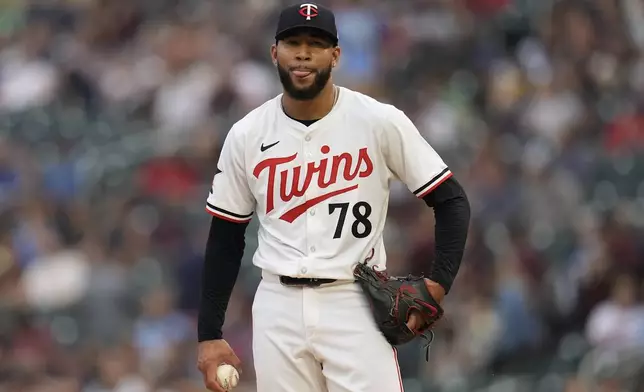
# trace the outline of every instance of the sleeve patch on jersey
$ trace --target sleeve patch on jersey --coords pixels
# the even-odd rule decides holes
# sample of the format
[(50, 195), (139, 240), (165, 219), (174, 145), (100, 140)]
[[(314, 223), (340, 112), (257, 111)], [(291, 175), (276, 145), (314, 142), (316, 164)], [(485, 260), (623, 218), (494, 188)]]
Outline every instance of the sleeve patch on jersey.
[(245, 215), (237, 214), (220, 208), (213, 205), (209, 203), (206, 203), (206, 211), (212, 215), (223, 219), (235, 222), (242, 222), (251, 221), (253, 213)]
[(428, 194), (432, 191), (439, 185), (446, 180), (452, 176), (452, 172), (447, 168), (446, 168), (428, 182), (412, 193), (418, 198), (422, 198)]

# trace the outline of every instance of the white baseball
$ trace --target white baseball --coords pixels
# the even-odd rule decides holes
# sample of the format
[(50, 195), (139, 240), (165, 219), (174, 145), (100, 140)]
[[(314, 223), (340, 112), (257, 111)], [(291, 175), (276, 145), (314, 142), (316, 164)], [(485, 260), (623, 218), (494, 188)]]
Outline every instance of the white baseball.
[(217, 372), (217, 380), (220, 385), (227, 391), (231, 390), (238, 385), (239, 378), (239, 374), (236, 369), (231, 365), (227, 364), (223, 364), (218, 367)]

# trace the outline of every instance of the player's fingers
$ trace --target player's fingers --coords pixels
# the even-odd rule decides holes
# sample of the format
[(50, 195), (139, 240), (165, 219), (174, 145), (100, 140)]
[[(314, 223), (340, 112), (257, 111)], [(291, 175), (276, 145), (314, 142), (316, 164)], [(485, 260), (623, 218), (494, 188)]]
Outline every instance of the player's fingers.
[(221, 385), (217, 382), (217, 366), (211, 365), (205, 370), (204, 375), (204, 383), (207, 389), (212, 392), (226, 392)]
[(216, 380), (209, 380), (205, 382), (205, 385), (208, 390), (208, 391), (215, 392), (226, 392), (226, 390), (222, 388), (219, 384)]
[(412, 311), (409, 318), (407, 322), (407, 326), (410, 330), (415, 331), (419, 330), (422, 325), (422, 317), (420, 313), (416, 310), (412, 310)]
[(227, 357), (225, 362), (231, 365), (236, 368), (236, 369), (240, 375), (242, 374), (241, 361), (237, 356), (236, 354), (232, 353)]

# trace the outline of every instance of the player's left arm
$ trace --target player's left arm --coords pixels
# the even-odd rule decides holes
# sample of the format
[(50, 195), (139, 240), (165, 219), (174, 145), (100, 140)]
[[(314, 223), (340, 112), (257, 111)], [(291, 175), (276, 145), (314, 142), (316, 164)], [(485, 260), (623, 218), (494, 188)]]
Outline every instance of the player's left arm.
[(385, 133), (384, 155), (390, 170), (419, 198), (423, 199), (428, 206), (433, 208), (435, 217), (435, 259), (432, 265), (427, 283), (428, 290), (439, 303), (450, 290), (459, 270), (467, 238), (470, 216), (470, 205), (465, 192), (441, 157), (423, 137), (413, 123), (402, 111), (390, 106)]

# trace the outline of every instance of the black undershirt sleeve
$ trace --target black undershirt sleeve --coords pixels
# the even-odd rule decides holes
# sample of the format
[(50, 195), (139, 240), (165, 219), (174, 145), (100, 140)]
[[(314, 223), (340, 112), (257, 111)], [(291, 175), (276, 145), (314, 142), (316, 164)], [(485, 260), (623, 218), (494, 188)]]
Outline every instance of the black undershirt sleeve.
[(239, 273), (242, 258), (245, 246), (245, 233), (248, 223), (234, 223), (213, 216), (206, 248), (202, 276), (201, 298), (198, 316), (198, 342), (209, 340), (222, 339), (222, 329), (228, 304)]
[(464, 190), (457, 180), (452, 177), (445, 181), (423, 198), (426, 204), (434, 209), (435, 223), (435, 259), (432, 266), (429, 278), (438, 283), (444, 288), (446, 293), (449, 292), (459, 270), (463, 255), (468, 232), (470, 217), (470, 205)]

